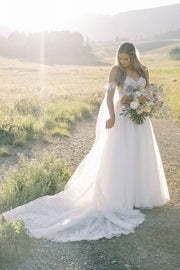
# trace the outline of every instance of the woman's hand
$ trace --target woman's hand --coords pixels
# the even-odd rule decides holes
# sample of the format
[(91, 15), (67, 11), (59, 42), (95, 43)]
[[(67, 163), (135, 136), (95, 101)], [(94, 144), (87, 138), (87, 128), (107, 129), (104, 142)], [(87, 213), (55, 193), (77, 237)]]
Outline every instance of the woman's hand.
[(105, 128), (107, 129), (108, 128), (109, 129), (113, 127), (115, 122), (115, 117), (113, 117), (109, 118), (106, 122), (106, 124)]

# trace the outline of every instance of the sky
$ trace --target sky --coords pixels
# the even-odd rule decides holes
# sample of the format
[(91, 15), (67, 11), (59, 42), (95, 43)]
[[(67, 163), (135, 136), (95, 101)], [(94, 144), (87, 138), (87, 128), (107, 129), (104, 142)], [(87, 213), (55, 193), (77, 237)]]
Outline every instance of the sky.
[(76, 16), (81, 14), (94, 13), (100, 13), (104, 15), (113, 15), (122, 12), (133, 10), (164, 6), (180, 3), (180, 1), (174, 0), (153, 0), (149, 1), (141, 0), (127, 0), (123, 1), (119, 0), (0, 0), (0, 25), (8, 26), (13, 30), (29, 32), (45, 30), (56, 30), (56, 27), (63, 29), (67, 20), (71, 20), (71, 16)]

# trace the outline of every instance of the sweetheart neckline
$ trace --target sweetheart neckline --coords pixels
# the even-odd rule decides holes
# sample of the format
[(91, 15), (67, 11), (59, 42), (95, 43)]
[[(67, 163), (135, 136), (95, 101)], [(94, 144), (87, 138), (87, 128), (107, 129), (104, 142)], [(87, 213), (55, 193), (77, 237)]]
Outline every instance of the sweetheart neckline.
[(141, 75), (138, 80), (136, 80), (130, 76), (128, 75), (126, 75), (126, 79), (128, 76), (130, 78), (136, 82), (138, 82), (140, 79), (141, 78), (143, 77)]

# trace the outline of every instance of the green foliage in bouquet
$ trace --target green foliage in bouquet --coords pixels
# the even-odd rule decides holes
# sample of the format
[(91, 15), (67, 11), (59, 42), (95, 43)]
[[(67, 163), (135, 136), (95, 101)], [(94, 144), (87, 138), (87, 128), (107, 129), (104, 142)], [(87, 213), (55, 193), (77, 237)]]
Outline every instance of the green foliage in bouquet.
[(120, 113), (120, 115), (124, 115), (124, 116), (129, 118), (133, 123), (138, 125), (143, 124), (143, 123), (146, 118), (146, 117), (142, 115), (138, 115), (136, 111), (137, 110), (132, 110), (134, 109), (127, 111), (124, 113)]

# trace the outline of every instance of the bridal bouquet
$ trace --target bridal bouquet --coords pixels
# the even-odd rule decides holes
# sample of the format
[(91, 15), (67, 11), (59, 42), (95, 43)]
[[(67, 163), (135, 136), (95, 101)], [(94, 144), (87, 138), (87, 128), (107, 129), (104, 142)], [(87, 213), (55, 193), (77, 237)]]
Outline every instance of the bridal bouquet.
[(156, 92), (153, 91), (148, 88), (145, 89), (140, 86), (138, 86), (134, 88), (132, 86), (128, 86), (127, 89), (125, 89), (123, 97), (121, 98), (122, 112), (120, 115), (125, 115), (123, 116), (127, 117), (133, 121), (133, 123), (138, 124), (138, 125), (143, 123), (147, 116), (148, 117), (152, 117), (153, 113), (154, 113), (159, 110), (163, 104), (163, 102)]

